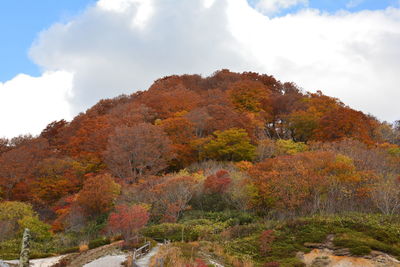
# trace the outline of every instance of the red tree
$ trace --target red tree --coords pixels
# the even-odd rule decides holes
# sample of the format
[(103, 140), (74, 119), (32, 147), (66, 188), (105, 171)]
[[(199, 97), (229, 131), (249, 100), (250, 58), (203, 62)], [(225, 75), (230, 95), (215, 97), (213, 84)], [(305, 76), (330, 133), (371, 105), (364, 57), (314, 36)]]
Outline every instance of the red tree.
[[(7, 199), (12, 199), (13, 191), (19, 183), (24, 183), (24, 188), (31, 178), (38, 163), (45, 158), (51, 153), (48, 149), (48, 143), (46, 139), (42, 138), (36, 138), (38, 139), (25, 140), (17, 145), (12, 149), (0, 155), (0, 185), (3, 189), (4, 195), (3, 197)], [(19, 200), (26, 200), (27, 195), (23, 196), (23, 194), (28, 194), (25, 192), (21, 195), (21, 191), (20, 194)]]
[(130, 183), (134, 182), (143, 175), (156, 174), (167, 167), (167, 163), (171, 158), (171, 142), (161, 128), (147, 123), (141, 123), (134, 127), (125, 127), (117, 128), (115, 134), (110, 137), (108, 148), (105, 154), (105, 160), (109, 168), (116, 176), (125, 180)]
[(139, 232), (147, 223), (149, 219), (149, 213), (143, 206), (139, 205), (128, 206), (126, 205), (120, 205), (116, 207), (116, 211), (110, 214), (108, 222), (108, 226), (111, 231), (115, 233), (121, 233), (125, 241), (129, 243), (133, 242), (134, 243), (138, 243)]
[(229, 177), (229, 173), (225, 170), (220, 170), (213, 175), (208, 176), (204, 182), (204, 188), (206, 192), (213, 193), (225, 193), (229, 187), (232, 181), (233, 180)]
[(164, 120), (160, 122), (160, 125), (169, 138), (172, 142), (172, 148), (175, 158), (168, 165), (178, 168), (182, 168), (187, 166), (195, 160), (195, 154), (190, 144), (194, 140), (195, 136), (194, 131), (194, 125), (186, 118), (185, 118), (179, 114), (178, 115)]
[(155, 186), (152, 190), (154, 198), (155, 212), (157, 215), (161, 216), (163, 221), (170, 222), (174, 222), (178, 219), (182, 212), (188, 208), (188, 204), (192, 197), (194, 192), (194, 187), (196, 183), (193, 177), (187, 176), (179, 176), (175, 177), (167, 177), (165, 181)]
[(119, 195), (120, 191), (120, 185), (114, 182), (114, 180), (110, 174), (102, 174), (95, 176), (89, 177), (85, 182), (82, 189), (79, 193), (77, 198), (77, 202), (80, 207), (82, 207), (86, 214), (90, 216), (96, 216), (109, 211), (113, 207), (115, 199)]
[(346, 138), (353, 138), (366, 143), (372, 143), (373, 125), (373, 120), (361, 112), (345, 107), (340, 108), (329, 112), (324, 116), (323, 116), (319, 122), (319, 126), (315, 131), (315, 139), (322, 141), (331, 141), (340, 140)]

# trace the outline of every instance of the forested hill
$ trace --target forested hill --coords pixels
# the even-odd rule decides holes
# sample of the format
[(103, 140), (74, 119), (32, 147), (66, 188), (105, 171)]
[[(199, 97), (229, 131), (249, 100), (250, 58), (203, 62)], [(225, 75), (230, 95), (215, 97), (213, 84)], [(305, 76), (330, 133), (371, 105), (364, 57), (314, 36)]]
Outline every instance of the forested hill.
[[(332, 213), (344, 211), (398, 213), (400, 208), (400, 125), (384, 123), (371, 116), (348, 107), (338, 99), (326, 96), (320, 92), (314, 93), (303, 92), (293, 83), (282, 83), (271, 76), (249, 72), (239, 73), (221, 70), (206, 78), (196, 75), (169, 76), (156, 81), (148, 90), (101, 101), (69, 122), (63, 120), (50, 123), (38, 137), (22, 136), (9, 140), (0, 138), (0, 222), (8, 226), (1, 227), (0, 248), (3, 241), (13, 240), (25, 225), (36, 225), (43, 241), (58, 232), (75, 233), (72, 243), (77, 244), (81, 235), (95, 237), (111, 229), (124, 229), (116, 218), (132, 209), (146, 219), (138, 229), (147, 223), (176, 222), (190, 209), (215, 212), (229, 210), (272, 216), (295, 216), (327, 212)], [(132, 236), (123, 237), (130, 242)]]
[[(157, 80), (148, 90), (101, 101), (91, 108), (75, 117), (72, 122), (56, 121), (49, 124), (38, 137), (22, 136), (9, 140), (0, 139), (0, 170), (2, 198), (21, 200), (35, 199), (40, 202), (53, 202), (66, 195), (74, 192), (80, 188), (81, 179), (70, 177), (67, 184), (49, 195), (45, 193), (46, 180), (37, 181), (37, 173), (50, 164), (63, 164), (66, 173), (74, 164), (78, 164), (84, 173), (110, 172), (116, 177), (134, 179), (139, 175), (149, 174), (182, 169), (197, 161), (214, 160), (252, 161), (263, 156), (257, 154), (254, 148), (269, 140), (284, 139), (307, 143), (314, 142), (332, 142), (348, 138), (370, 145), (385, 145), (389, 147), (400, 142), (399, 126), (379, 122), (376, 118), (352, 109), (344, 104), (338, 99), (326, 96), (320, 92), (314, 93), (304, 92), (293, 83), (282, 83), (271, 76), (249, 72), (235, 73), (228, 70), (221, 70), (206, 78), (196, 75), (169, 76)], [(132, 138), (155, 147), (149, 147), (140, 168), (124, 168), (114, 155), (122, 153)], [(225, 148), (222, 140), (225, 135), (249, 141), (248, 147), (233, 147), (231, 152), (224, 153)], [(153, 152), (160, 156), (155, 162)]]

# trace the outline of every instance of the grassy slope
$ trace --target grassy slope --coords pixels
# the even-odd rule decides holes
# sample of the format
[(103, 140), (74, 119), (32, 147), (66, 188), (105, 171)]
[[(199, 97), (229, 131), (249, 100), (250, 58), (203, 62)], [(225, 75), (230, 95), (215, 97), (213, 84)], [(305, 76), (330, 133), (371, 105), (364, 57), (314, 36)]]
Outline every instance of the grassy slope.
[[(370, 250), (376, 250), (388, 253), (400, 259), (400, 217), (388, 217), (380, 215), (352, 214), (337, 216), (319, 216), (281, 221), (264, 220), (260, 218), (247, 216), (246, 220), (240, 220), (241, 215), (237, 214), (212, 213), (196, 214), (202, 218), (195, 219), (193, 213), (176, 224), (163, 224), (146, 227), (145, 234), (152, 237), (161, 237), (175, 241), (181, 240), (183, 228), (184, 241), (189, 242), (199, 240), (204, 242), (195, 243), (177, 244), (181, 251), (192, 251), (191, 246), (196, 245), (199, 251), (204, 250), (211, 254), (216, 250), (220, 251), (214, 257), (219, 258), (226, 263), (232, 262), (232, 258), (249, 259), (257, 266), (261, 266), (267, 262), (279, 262), (283, 266), (301, 266), (301, 262), (296, 257), (297, 251), (307, 252), (311, 250), (303, 245), (307, 242), (312, 243), (321, 243), (325, 241), (328, 235), (332, 234), (336, 237), (333, 242), (336, 248), (349, 248), (352, 255), (359, 255), (368, 254)], [(262, 232), (269, 229), (273, 230), (275, 238), (267, 253), (261, 253), (260, 246), (260, 237)], [(222, 252), (218, 247), (223, 247)]]
[[(273, 220), (266, 220), (248, 213), (232, 212), (208, 212), (192, 211), (186, 213), (184, 217), (177, 223), (154, 224), (147, 227), (142, 231), (145, 236), (159, 240), (166, 239), (173, 241), (182, 258), (190, 262), (198, 258), (211, 258), (224, 263), (227, 266), (232, 266), (238, 262), (252, 262), (257, 266), (262, 266), (267, 262), (278, 262), (283, 266), (301, 266), (301, 262), (296, 257), (297, 251), (307, 252), (311, 250), (303, 245), (307, 242), (314, 243), (320, 243), (325, 241), (328, 235), (332, 234), (336, 237), (333, 242), (336, 248), (349, 248), (353, 255), (368, 254), (370, 250), (376, 250), (388, 253), (400, 259), (400, 217), (391, 217), (380, 215), (356, 214), (350, 214), (338, 216), (318, 216), (292, 219), (279, 221)], [(33, 256), (46, 256), (60, 253), (63, 249), (56, 249), (50, 242), (45, 244), (33, 243)], [(18, 256), (19, 246), (19, 240), (13, 242), (0, 244), (0, 258), (14, 258)], [(261, 233), (266, 230), (273, 230), (274, 239), (266, 253), (262, 253), (260, 249), (260, 239)], [(100, 239), (90, 242), (91, 246), (95, 247), (110, 242), (106, 239)]]

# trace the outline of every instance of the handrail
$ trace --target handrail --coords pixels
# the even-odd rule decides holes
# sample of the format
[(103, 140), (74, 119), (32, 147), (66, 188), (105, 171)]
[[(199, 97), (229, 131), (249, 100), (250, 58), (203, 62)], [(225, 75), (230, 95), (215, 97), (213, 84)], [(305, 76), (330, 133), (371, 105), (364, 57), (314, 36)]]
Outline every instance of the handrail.
[(135, 250), (139, 251), (137, 250), (142, 250), (150, 246), (150, 241), (147, 241), (149, 242), (145, 242), (147, 243), (141, 247)]
[(149, 240), (148, 242), (147, 242), (141, 247), (134, 250), (133, 259), (133, 261), (136, 261), (136, 259), (144, 254), (149, 251), (150, 245), (151, 244)]
[[(142, 256), (150, 252), (150, 248), (151, 242), (149, 241), (147, 241), (144, 245), (138, 248), (133, 251), (133, 255), (128, 257), (132, 260), (128, 260), (128, 265), (132, 264), (132, 267), (136, 267), (139, 266), (134, 263)], [(163, 244), (158, 243), (160, 244), (158, 245), (168, 245), (172, 242), (171, 241), (167, 239), (163, 239)], [(132, 263), (129, 263), (130, 262)]]

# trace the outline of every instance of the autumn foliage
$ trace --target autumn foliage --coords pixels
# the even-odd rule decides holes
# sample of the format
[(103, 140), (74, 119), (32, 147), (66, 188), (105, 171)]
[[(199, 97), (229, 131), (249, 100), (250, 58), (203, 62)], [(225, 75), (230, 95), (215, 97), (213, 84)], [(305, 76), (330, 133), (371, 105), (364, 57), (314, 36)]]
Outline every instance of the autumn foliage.
[(120, 205), (115, 208), (115, 212), (111, 213), (108, 222), (108, 226), (111, 231), (115, 233), (121, 233), (123, 236), (125, 241), (129, 243), (134, 242), (132, 243), (138, 242), (139, 232), (147, 223), (149, 219), (149, 213), (146, 208), (140, 205), (126, 206), (128, 205)]
[[(254, 212), (264, 216), (279, 217), (351, 211), (400, 214), (399, 178), (400, 174), (400, 122), (387, 123), (348, 107), (338, 99), (327, 96), (319, 91), (313, 93), (305, 92), (293, 83), (283, 83), (268, 75), (250, 72), (236, 73), (222, 69), (208, 77), (197, 75), (169, 76), (156, 80), (148, 90), (102, 100), (70, 121), (61, 120), (49, 123), (39, 136), (21, 136), (10, 139), (0, 138), (0, 201), (27, 202), (39, 216), (31, 220), (41, 219), (52, 225), (54, 232), (83, 231), (90, 228), (97, 234), (105, 232), (105, 225), (114, 232), (120, 232), (128, 242), (137, 240), (139, 231), (148, 221), (174, 223), (180, 220), (186, 211), (193, 209), (213, 212), (233, 209)], [(260, 240), (262, 253), (268, 253), (268, 245), (273, 239), (273, 233), (264, 232)], [(12, 227), (10, 222), (1, 222), (5, 229)]]
[(232, 181), (230, 177), (229, 178), (229, 173), (225, 170), (221, 170), (212, 175), (208, 176), (204, 182), (204, 188), (207, 192), (214, 193), (222, 193), (226, 192), (230, 185)]
[(157, 185), (152, 189), (152, 193), (156, 199), (155, 204), (155, 208), (154, 213), (160, 216), (162, 221), (167, 222), (176, 222), (182, 213), (184, 211), (190, 208), (189, 203), (193, 195), (196, 182), (193, 177), (187, 176), (171, 176), (173, 177), (168, 177), (161, 183)]
[(105, 153), (105, 160), (109, 167), (116, 176), (128, 182), (133, 182), (144, 175), (155, 174), (167, 167), (167, 162), (172, 156), (170, 140), (162, 130), (156, 126), (150, 124), (142, 123), (132, 127), (125, 127), (117, 128), (114, 134), (110, 136), (108, 148)]
[(90, 216), (93, 216), (110, 211), (113, 206), (114, 201), (118, 195), (120, 191), (120, 185), (115, 182), (111, 175), (107, 174), (102, 174), (90, 177), (84, 182), (82, 190), (78, 192), (77, 203), (80, 207), (82, 207), (86, 214)]

